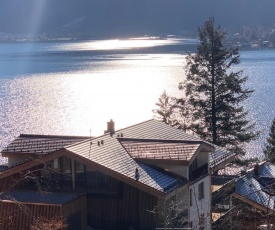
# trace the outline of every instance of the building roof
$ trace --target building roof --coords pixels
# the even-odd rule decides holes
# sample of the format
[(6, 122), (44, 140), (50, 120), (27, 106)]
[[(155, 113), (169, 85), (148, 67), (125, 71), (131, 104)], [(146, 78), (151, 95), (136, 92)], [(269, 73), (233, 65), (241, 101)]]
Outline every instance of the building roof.
[[(12, 153), (31, 153), (43, 155), (61, 149), (86, 159), (86, 162), (92, 162), (107, 170), (135, 182), (135, 171), (137, 167), (140, 174), (139, 184), (146, 186), (163, 193), (167, 193), (180, 186), (187, 183), (186, 179), (172, 174), (166, 171), (156, 169), (144, 164), (138, 163), (135, 159), (143, 157), (163, 157), (169, 152), (172, 159), (180, 158), (189, 161), (202, 144), (207, 152), (214, 151), (214, 146), (203, 141), (197, 137), (186, 133), (181, 130), (175, 128), (160, 121), (150, 120), (117, 131), (111, 135), (109, 133), (92, 139), (88, 137), (45, 136), (31, 135), (21, 135), (2, 151)], [(215, 146), (217, 150), (213, 154), (212, 158), (213, 164), (221, 159), (222, 153), (229, 154), (228, 152), (219, 147)], [(147, 146), (145, 151), (140, 151), (136, 152), (131, 150), (138, 145), (137, 149), (142, 149), (147, 141)], [(160, 150), (160, 148), (164, 148), (164, 154), (157, 155), (155, 150)]]
[[(181, 130), (166, 124), (163, 122), (152, 119), (139, 124), (135, 125), (116, 131), (117, 135), (121, 136), (122, 133), (123, 137), (124, 138), (147, 139), (172, 140), (197, 141), (204, 141), (197, 136), (187, 133)], [(235, 157), (235, 153), (230, 152), (223, 148), (209, 143), (215, 150), (210, 155), (210, 168), (213, 168), (226, 161), (228, 163)]]
[(142, 169), (140, 175), (140, 182), (143, 183), (143, 182), (149, 186), (153, 188), (156, 188), (166, 193), (168, 193), (181, 186), (188, 183), (188, 181), (187, 180), (183, 178), (179, 178), (179, 177), (169, 173), (167, 171), (159, 169), (160, 168), (154, 168), (151, 166), (146, 165), (138, 162), (138, 166)]
[(87, 141), (67, 147), (65, 148), (70, 152), (76, 154), (85, 158), (109, 170), (111, 170), (134, 181), (136, 180), (135, 175), (135, 171), (137, 167), (140, 174), (140, 178), (138, 183), (148, 186), (158, 191), (166, 193), (171, 191), (171, 188), (174, 189), (188, 182), (187, 180), (179, 176), (173, 175), (163, 170), (153, 168), (144, 164), (139, 163), (135, 161), (121, 144), (119, 140), (116, 136), (117, 135), (111, 136), (107, 133), (106, 135)]
[(218, 170), (216, 169), (224, 168), (225, 165), (229, 163), (233, 160), (235, 159), (236, 154), (233, 152), (231, 152), (219, 146), (213, 145), (215, 147), (215, 151), (210, 154), (210, 168), (214, 171)]
[(234, 196), (239, 198), (244, 201), (250, 204), (262, 209), (266, 211), (267, 207), (274, 210), (275, 206), (274, 207), (275, 201), (275, 191), (274, 187), (275, 177), (275, 165), (270, 164), (269, 162), (265, 162), (259, 166), (259, 172), (258, 176), (254, 175), (254, 170), (241, 177), (235, 182), (235, 191)]
[(0, 165), (0, 172), (5, 170), (9, 168), (8, 167), (7, 165)]
[[(65, 136), (43, 135), (34, 135), (22, 134), (11, 142), (7, 147), (2, 150), (2, 155), (6, 156), (9, 154), (35, 154), (40, 155), (47, 154), (54, 151), (61, 149), (65, 147), (92, 138), (85, 136)], [(144, 139), (167, 140), (183, 140), (187, 142), (190, 141), (203, 141), (195, 135), (188, 134), (182, 131), (164, 123), (159, 121), (153, 120), (149, 120), (117, 131), (116, 132), (115, 136), (121, 138)], [(218, 146), (212, 145), (216, 149), (210, 155), (210, 168), (216, 167), (220, 164), (225, 162), (228, 163), (235, 157), (235, 154), (224, 149)], [(188, 151), (192, 151), (190, 148), (191, 144), (190, 143), (188, 148), (186, 144), (185, 150), (189, 149)]]
[(122, 145), (131, 156), (132, 158), (137, 159), (154, 159), (177, 160), (182, 160), (189, 161), (201, 145), (201, 142), (173, 141), (174, 140), (165, 141), (161, 140), (141, 139), (125, 139), (118, 139)]
[(64, 148), (66, 146), (74, 144), (91, 138), (92, 137), (82, 136), (65, 136), (43, 135), (34, 135), (22, 134), (6, 146), (2, 151), (3, 156), (7, 156), (7, 154), (35, 154), (40, 155), (47, 154), (54, 151)]
[(16, 190), (14, 191), (7, 192), (3, 193), (0, 193), (0, 200), (3, 201), (7, 201), (25, 203), (45, 204), (49, 204), (60, 205), (68, 203), (82, 196), (83, 196), (83, 194), (73, 193), (64, 193), (36, 191), (21, 191)]

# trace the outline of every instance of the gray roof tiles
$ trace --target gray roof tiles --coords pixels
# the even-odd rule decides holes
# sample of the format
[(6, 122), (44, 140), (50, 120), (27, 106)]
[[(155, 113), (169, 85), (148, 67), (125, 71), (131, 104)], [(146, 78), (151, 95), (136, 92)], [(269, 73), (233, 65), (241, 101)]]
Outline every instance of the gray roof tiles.
[(181, 179), (174, 176), (170, 175), (166, 172), (156, 169), (155, 169), (144, 164), (139, 163), (138, 165), (137, 163), (140, 173), (140, 180), (138, 180), (142, 183), (148, 183), (148, 185), (164, 192), (169, 192), (182, 185), (188, 182), (187, 181), (181, 178)]
[[(155, 120), (150, 120), (145, 122), (116, 131), (115, 135), (106, 134), (93, 139), (86, 137), (71, 137), (28, 135), (22, 135), (16, 139), (3, 150), (10, 153), (17, 152), (43, 153), (44, 154), (64, 148), (87, 159), (134, 180), (135, 180), (135, 169), (138, 168), (141, 175), (139, 182), (151, 187), (159, 191), (166, 192), (179, 186), (184, 183), (178, 183), (178, 178), (165, 172), (161, 172), (151, 167), (139, 164), (133, 159), (137, 156), (121, 143), (119, 138), (160, 140), (162, 142), (171, 140), (189, 143), (187, 144), (176, 144), (177, 148), (172, 147), (167, 143), (162, 145), (171, 153), (170, 156), (181, 158), (190, 159), (194, 153), (198, 146), (198, 142), (203, 142), (198, 137), (188, 134), (180, 130)], [(215, 164), (224, 158), (224, 154), (230, 153), (217, 146), (216, 150), (211, 156), (211, 164)], [(179, 147), (183, 149), (180, 154)], [(148, 158), (151, 155), (146, 154)]]
[[(168, 192), (184, 184), (182, 181), (179, 183), (180, 180), (175, 176), (170, 175), (166, 172), (163, 172), (148, 166), (136, 162), (123, 147), (115, 135), (112, 137), (108, 134), (97, 138), (91, 141), (87, 141), (65, 148), (68, 150), (114, 171), (134, 180), (135, 180), (135, 169), (138, 168), (140, 175), (139, 182), (155, 189), (162, 192)], [(100, 143), (103, 139), (103, 144)]]
[(73, 143), (78, 143), (91, 137), (62, 136), (44, 135), (33, 135), (21, 134), (21, 135), (11, 142), (7, 147), (2, 150), (3, 153), (9, 153), (14, 154), (12, 153), (29, 154), (34, 154), (41, 155), (49, 153), (60, 149), (66, 147), (64, 146), (75, 144)]
[(135, 158), (158, 159), (182, 160), (189, 161), (195, 153), (199, 147), (201, 143), (187, 143), (183, 141), (181, 142), (173, 142), (171, 139), (171, 142), (164, 142), (160, 140), (156, 141), (151, 140), (151, 141), (147, 139), (146, 141), (138, 139), (129, 139), (127, 140), (122, 140), (121, 143), (123, 146), (131, 156), (131, 157)]
[(253, 171), (238, 179), (235, 183), (235, 192), (245, 198), (265, 207), (269, 207), (270, 209), (274, 209), (275, 200), (274, 196), (270, 192), (271, 187), (274, 183), (275, 177), (275, 166), (267, 162), (259, 166), (259, 174), (258, 176), (254, 176), (254, 171)]
[(259, 174), (266, 177), (270, 177), (275, 178), (275, 165), (272, 164), (268, 162), (267, 161), (264, 165), (259, 168)]
[[(185, 132), (181, 130), (166, 124), (160, 121), (154, 120), (149, 120), (142, 123), (117, 131), (117, 133), (123, 133), (123, 138), (149, 139), (172, 140), (197, 141), (204, 141), (197, 136)], [(228, 151), (221, 147), (211, 144), (214, 148), (215, 146), (215, 151), (210, 154), (210, 167), (213, 167), (230, 158), (236, 154)]]

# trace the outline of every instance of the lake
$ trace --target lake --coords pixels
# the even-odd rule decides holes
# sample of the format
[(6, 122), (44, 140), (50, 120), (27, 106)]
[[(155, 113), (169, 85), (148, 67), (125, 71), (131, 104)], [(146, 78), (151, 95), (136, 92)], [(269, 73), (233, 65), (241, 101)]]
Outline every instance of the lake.
[[(95, 136), (103, 134), (106, 127), (106, 122), (112, 118), (115, 122), (115, 128), (119, 129), (153, 118), (152, 110), (156, 108), (155, 104), (164, 90), (169, 94), (179, 96), (178, 83), (184, 80), (185, 76), (184, 67), (186, 51), (193, 52), (196, 40), (170, 38), (160, 39), (136, 38), (136, 39), (80, 41), (68, 42), (58, 41), (35, 43), (0, 43), (0, 135), (1, 139), (0, 150), (4, 147), (13, 139), (21, 133), (61, 135), (88, 135)], [(250, 154), (254, 156), (262, 155), (262, 148), (272, 120), (275, 116), (275, 80), (273, 76), (275, 72), (275, 50), (254, 50), (252, 51), (241, 51), (241, 64), (235, 69), (244, 69), (244, 75), (249, 76), (248, 87), (254, 89), (255, 93), (245, 103), (246, 108), (250, 111), (249, 116), (252, 121), (256, 122), (257, 128), (263, 131), (259, 139), (251, 143), (247, 148)]]

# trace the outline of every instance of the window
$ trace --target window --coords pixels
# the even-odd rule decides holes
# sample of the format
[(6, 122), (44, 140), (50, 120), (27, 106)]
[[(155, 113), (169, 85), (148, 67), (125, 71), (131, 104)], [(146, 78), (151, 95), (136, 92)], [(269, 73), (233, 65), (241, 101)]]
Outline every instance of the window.
[(54, 159), (53, 162), (53, 169), (60, 169), (59, 159), (57, 158), (58, 159)]
[(75, 183), (76, 189), (85, 189), (86, 187), (86, 169), (85, 165), (75, 161)]
[(198, 187), (198, 191), (199, 199), (200, 201), (203, 197), (204, 199), (204, 182), (201, 182)]
[(190, 201), (190, 206), (192, 206), (192, 189), (190, 189), (190, 193), (189, 197)]
[(62, 157), (61, 159), (60, 157), (60, 162), (62, 170), (62, 187), (65, 189), (72, 189), (72, 174), (71, 165), (72, 167), (71, 159), (66, 157)]

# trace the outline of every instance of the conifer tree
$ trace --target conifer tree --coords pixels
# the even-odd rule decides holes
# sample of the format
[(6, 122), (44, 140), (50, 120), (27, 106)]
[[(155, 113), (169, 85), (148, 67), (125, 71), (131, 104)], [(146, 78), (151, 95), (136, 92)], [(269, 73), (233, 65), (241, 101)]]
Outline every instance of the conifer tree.
[(264, 151), (264, 153), (267, 159), (268, 160), (272, 163), (275, 163), (275, 119), (274, 117), (272, 124), (270, 128), (269, 135), (270, 136), (268, 136), (266, 141), (267, 141)]
[(187, 108), (188, 104), (186, 104), (185, 100), (181, 98), (179, 99), (170, 96), (164, 91), (161, 96), (160, 96), (156, 105), (158, 108), (153, 110), (154, 116), (154, 118), (172, 126), (183, 130), (188, 133), (188, 123), (190, 123), (189, 113)]
[(172, 125), (174, 120), (173, 118), (173, 114), (175, 114), (176, 102), (175, 98), (171, 97), (164, 91), (158, 100), (159, 101), (155, 104), (158, 106), (158, 109), (153, 110), (154, 114), (154, 117), (158, 120), (160, 120), (165, 123), (168, 124)]
[(204, 26), (198, 29), (199, 43), (197, 47), (197, 52), (193, 54), (189, 54), (186, 59), (186, 80), (178, 86), (184, 93), (183, 101), (185, 101), (183, 108), (183, 113), (190, 115), (190, 122), (188, 128), (197, 134), (203, 139), (212, 143), (226, 148), (231, 151), (233, 151), (237, 154), (245, 154), (243, 143), (248, 142), (256, 137), (257, 133), (253, 131), (254, 124), (251, 124), (247, 118), (247, 113), (243, 107), (243, 102), (251, 95), (253, 91), (246, 88), (244, 85), (248, 78), (242, 76), (242, 71), (232, 71), (231, 67), (240, 63), (239, 54), (238, 49), (228, 48), (223, 44), (225, 37), (225, 33), (219, 26), (215, 29), (214, 24), (214, 18), (211, 18), (205, 22)]

